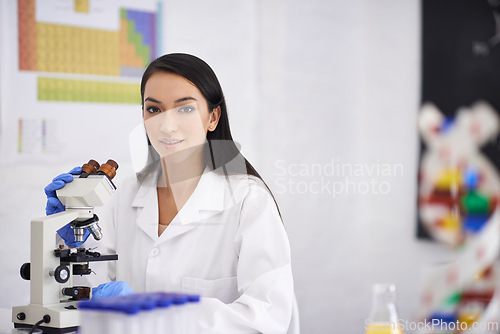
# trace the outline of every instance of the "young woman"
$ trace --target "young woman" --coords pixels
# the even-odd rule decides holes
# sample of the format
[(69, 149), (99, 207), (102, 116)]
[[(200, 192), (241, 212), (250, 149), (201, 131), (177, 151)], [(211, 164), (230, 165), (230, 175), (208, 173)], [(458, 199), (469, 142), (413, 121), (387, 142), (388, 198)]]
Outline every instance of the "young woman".
[[(175, 291), (200, 294), (202, 298), (200, 317), (201, 328), (216, 333), (286, 333), (290, 326), (294, 296), (289, 244), (277, 205), (270, 191), (257, 172), (241, 154), (232, 139), (224, 96), (220, 85), (212, 69), (202, 59), (186, 54), (168, 54), (153, 61), (146, 70), (141, 81), (142, 109), (144, 123), (150, 146), (149, 162), (144, 170), (122, 184), (115, 194), (106, 214), (100, 216), (108, 249), (119, 254), (119, 260), (111, 264), (109, 280), (126, 282), (135, 292), (156, 291)], [(111, 282), (100, 287), (93, 294), (110, 295), (116, 292), (116, 282)]]

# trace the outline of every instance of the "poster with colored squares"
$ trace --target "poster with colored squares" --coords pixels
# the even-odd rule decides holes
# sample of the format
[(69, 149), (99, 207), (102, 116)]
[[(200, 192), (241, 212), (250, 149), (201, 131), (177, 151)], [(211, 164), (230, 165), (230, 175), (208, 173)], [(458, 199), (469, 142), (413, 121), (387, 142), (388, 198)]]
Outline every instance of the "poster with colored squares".
[[(18, 0), (19, 70), (30, 71), (110, 76), (139, 77), (145, 68), (157, 55), (157, 13), (149, 11), (121, 8), (117, 2), (84, 0), (67, 1), (55, 0), (36, 1), (32, 0)], [(38, 91), (38, 100), (54, 100), (96, 102), (137, 103), (139, 90), (135, 84), (120, 84), (111, 81), (104, 84), (105, 90), (95, 88), (95, 81), (77, 80), (73, 82), (40, 76)]]
[[(103, 150), (105, 146), (122, 145), (133, 127), (140, 121), (140, 79), (146, 66), (162, 53), (162, 28), (163, 4), (161, 0), (145, 0), (140, 2), (131, 0), (10, 0), (0, 3), (1, 21), (0, 41), (3, 47), (0, 53), (2, 62), (0, 92), (2, 98), (1, 123), (1, 162), (34, 161), (46, 161), (50, 159), (63, 159), (80, 152), (80, 156), (95, 143), (94, 150)], [(88, 136), (103, 131), (113, 127), (113, 133), (104, 146), (97, 136)]]

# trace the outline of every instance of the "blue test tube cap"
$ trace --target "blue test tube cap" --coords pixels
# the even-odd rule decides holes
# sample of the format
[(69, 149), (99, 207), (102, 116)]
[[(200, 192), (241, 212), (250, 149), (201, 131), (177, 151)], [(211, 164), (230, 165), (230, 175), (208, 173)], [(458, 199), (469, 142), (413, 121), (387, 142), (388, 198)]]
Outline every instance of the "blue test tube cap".
[(182, 305), (187, 303), (188, 302), (188, 298), (186, 294), (174, 294), (173, 299), (173, 303), (176, 305)]
[(137, 294), (134, 294), (126, 296), (120, 296), (105, 298), (98, 300), (101, 304), (103, 310), (111, 311), (112, 312), (123, 313), (128, 315), (132, 315), (136, 314), (141, 311), (141, 305), (137, 301)]
[(162, 308), (166, 308), (170, 307), (173, 303), (173, 296), (172, 294), (164, 293), (158, 293), (158, 306)]
[(180, 293), (170, 293), (161, 292), (157, 293), (153, 293), (133, 294), (125, 296), (118, 296), (94, 300), (79, 302), (79, 308), (84, 310), (108, 311), (113, 312), (124, 313), (128, 315), (134, 315), (144, 310), (147, 311), (157, 308), (167, 308), (173, 305), (183, 305), (187, 303), (198, 302), (200, 301), (200, 296)]
[(117, 300), (116, 304), (111, 306), (111, 309), (118, 312), (124, 313), (128, 315), (134, 315), (140, 312), (142, 308), (141, 305), (133, 300), (129, 300), (123, 299), (125, 300)]
[(147, 294), (139, 297), (138, 302), (142, 310), (150, 311), (151, 310), (155, 309), (157, 306), (157, 302), (153, 296), (149, 294)]
[(188, 302), (191, 302), (196, 303), (200, 301), (200, 296), (198, 295), (190, 295), (186, 296), (188, 297)]

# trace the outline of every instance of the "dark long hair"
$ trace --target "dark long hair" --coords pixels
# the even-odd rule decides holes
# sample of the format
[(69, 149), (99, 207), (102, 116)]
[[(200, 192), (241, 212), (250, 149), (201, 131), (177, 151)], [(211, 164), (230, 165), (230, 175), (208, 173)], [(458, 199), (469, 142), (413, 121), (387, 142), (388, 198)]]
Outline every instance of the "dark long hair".
[[(144, 102), (144, 94), (146, 82), (155, 73), (160, 72), (164, 72), (176, 74), (186, 79), (195, 85), (207, 101), (208, 109), (210, 113), (216, 108), (220, 107), (220, 117), (217, 125), (214, 131), (209, 131), (207, 135), (208, 149), (204, 150), (205, 163), (214, 170), (222, 170), (225, 175), (238, 174), (244, 174), (251, 175), (260, 179), (269, 191), (276, 204), (276, 201), (269, 188), (260, 175), (250, 163), (241, 153), (234, 141), (231, 134), (225, 98), (220, 84), (214, 72), (208, 64), (196, 56), (180, 53), (172, 53), (160, 57), (153, 61), (146, 69), (142, 77), (141, 86), (141, 97), (142, 105)], [(147, 139), (150, 146), (150, 152), (154, 151)]]

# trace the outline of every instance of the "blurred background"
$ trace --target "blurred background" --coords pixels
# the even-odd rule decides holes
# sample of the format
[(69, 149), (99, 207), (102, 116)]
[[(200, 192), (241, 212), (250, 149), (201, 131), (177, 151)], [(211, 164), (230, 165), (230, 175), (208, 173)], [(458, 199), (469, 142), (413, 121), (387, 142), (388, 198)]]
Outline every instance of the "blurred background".
[[(240, 1), (220, 0), (116, 1), (9, 0), (0, 2), (0, 114), (1, 118), (0, 185), (1, 256), (0, 261), (0, 308), (29, 303), (29, 283), (19, 277), (19, 265), (29, 261), (29, 221), (44, 214), (45, 200), (43, 189), (53, 177), (93, 158), (101, 162), (113, 157), (120, 165), (117, 182), (133, 172), (129, 143), (129, 134), (141, 121), (139, 86), (141, 71), (154, 56), (174, 52), (191, 53), (205, 60), (216, 72), (224, 90), (234, 139), (241, 144), (242, 151), (263, 177), (275, 195), (290, 239), (296, 292), (303, 333), (362, 333), (371, 307), (372, 284), (393, 282), (397, 289), (397, 302), (400, 318), (411, 319), (419, 308), (422, 271), (428, 264), (446, 261), (453, 257), (453, 250), (441, 244), (417, 237), (417, 176), (419, 157), (417, 117), (421, 102), (422, 40), (421, 2), (417, 0), (310, 0), (252, 0)], [(145, 28), (136, 33), (140, 36), (154, 36), (141, 47), (126, 25)], [(120, 34), (120, 47), (118, 51), (106, 47), (109, 33)], [(82, 35), (89, 40), (79, 44), (86, 52), (71, 49)], [(128, 58), (123, 54), (128, 47), (134, 54)]]

